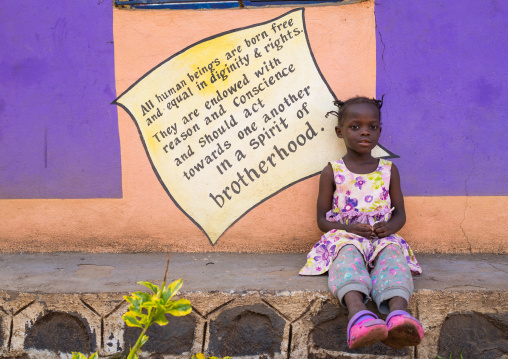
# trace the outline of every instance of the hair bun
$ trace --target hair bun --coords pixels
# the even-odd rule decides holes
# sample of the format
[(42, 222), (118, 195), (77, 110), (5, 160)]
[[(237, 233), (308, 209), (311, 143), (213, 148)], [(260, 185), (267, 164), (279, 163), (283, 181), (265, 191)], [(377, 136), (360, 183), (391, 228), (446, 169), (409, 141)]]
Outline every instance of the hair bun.
[(373, 100), (377, 103), (378, 109), (381, 109), (383, 105), (383, 102), (385, 94), (383, 94), (380, 100), (375, 99)]
[(339, 113), (336, 111), (330, 111), (326, 113), (325, 117), (328, 118), (329, 115), (333, 115), (337, 117), (337, 118), (339, 117)]

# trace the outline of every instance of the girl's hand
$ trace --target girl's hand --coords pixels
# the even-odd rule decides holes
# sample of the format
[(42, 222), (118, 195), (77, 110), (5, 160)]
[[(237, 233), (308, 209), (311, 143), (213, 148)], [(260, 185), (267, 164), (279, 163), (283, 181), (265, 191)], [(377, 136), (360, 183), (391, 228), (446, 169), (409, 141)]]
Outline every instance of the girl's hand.
[(358, 224), (348, 225), (345, 230), (348, 232), (353, 233), (365, 238), (370, 238), (373, 234), (373, 227), (367, 224), (363, 224), (359, 223)]
[(382, 238), (387, 237), (395, 233), (395, 232), (388, 222), (379, 222), (374, 224), (373, 229), (373, 230), (375, 234), (378, 238)]

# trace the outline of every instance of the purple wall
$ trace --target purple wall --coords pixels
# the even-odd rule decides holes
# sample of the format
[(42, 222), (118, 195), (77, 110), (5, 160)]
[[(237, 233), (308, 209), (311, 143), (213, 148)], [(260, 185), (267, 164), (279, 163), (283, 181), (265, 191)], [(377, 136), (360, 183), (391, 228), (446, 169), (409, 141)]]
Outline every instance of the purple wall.
[[(377, 95), (386, 94), (383, 110), (384, 126), (381, 144), (402, 157), (394, 160), (401, 172), (405, 195), (508, 195), (508, 163), (502, 137), (508, 130), (508, 68), (505, 63), (508, 56), (508, 1), (448, 0), (436, 1), (378, 0), (376, 4), (377, 42)], [(112, 31), (112, 3), (105, 1), (30, 1), (6, 1), (0, 14), (0, 31), (2, 38), (0, 65), (0, 198), (117, 198), (122, 196), (120, 154), (116, 107), (108, 104), (116, 97), (114, 73), (114, 49)]]
[(2, 39), (0, 53), (0, 198), (117, 198), (122, 196), (120, 152), (116, 106), (108, 105), (116, 96), (114, 70), (114, 49), (112, 29), (112, 1), (55, 0), (35, 1), (4, 1), (0, 15), (0, 32)]
[(377, 97), (386, 94), (383, 110), (384, 127), (381, 143), (402, 158), (393, 161), (400, 169), (404, 193), (408, 195), (508, 195), (508, 162), (506, 158), (507, 148), (504, 137), (508, 130), (508, 67), (506, 63), (508, 56), (508, 1), (448, 0), (409, 1), (405, 0), (377, 0), (375, 9), (377, 29)]

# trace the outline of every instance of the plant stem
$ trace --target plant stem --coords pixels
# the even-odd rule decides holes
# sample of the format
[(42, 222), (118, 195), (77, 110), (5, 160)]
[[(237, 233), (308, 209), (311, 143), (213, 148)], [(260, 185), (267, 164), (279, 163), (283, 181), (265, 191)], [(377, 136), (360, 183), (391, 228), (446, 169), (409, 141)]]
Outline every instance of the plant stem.
[(170, 254), (171, 253), (167, 252), (167, 260), (165, 273), (163, 281), (162, 288), (164, 290), (165, 283), (167, 278), (168, 268), (169, 268)]
[(148, 328), (148, 326), (146, 326), (141, 333), (135, 345), (130, 351), (128, 356), (127, 359), (133, 359), (136, 357), (134, 357), (140, 348), (142, 339), (144, 336)]
[(153, 318), (154, 316), (152, 312), (152, 308), (149, 308), (148, 313), (149, 320), (147, 324), (146, 324), (137, 340), (136, 344), (135, 344), (134, 348), (131, 349), (127, 358), (128, 359), (134, 359), (137, 353), (140, 349), (142, 345), (141, 342), (148, 329), (151, 325), (153, 322)]
[[(142, 344), (141, 345), (142, 340), (148, 329), (152, 324), (156, 313), (151, 310), (154, 308), (149, 308), (147, 315), (149, 319), (148, 323), (146, 324), (137, 340), (135, 345), (130, 351), (127, 359), (134, 359), (137, 353), (140, 349)], [(156, 294), (156, 298), (160, 298), (165, 287), (165, 282), (166, 282), (169, 265), (170, 258), (170, 254), (171, 253), (167, 252), (167, 259), (165, 275), (163, 281), (162, 286)]]

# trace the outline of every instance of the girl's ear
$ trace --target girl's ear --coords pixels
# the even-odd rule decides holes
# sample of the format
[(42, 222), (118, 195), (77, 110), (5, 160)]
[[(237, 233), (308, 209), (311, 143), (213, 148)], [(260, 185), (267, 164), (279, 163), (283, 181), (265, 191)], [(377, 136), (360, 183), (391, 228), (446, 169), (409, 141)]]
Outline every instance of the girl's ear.
[(335, 130), (337, 137), (342, 138), (343, 138), (342, 131), (340, 126), (337, 126), (336, 125)]

